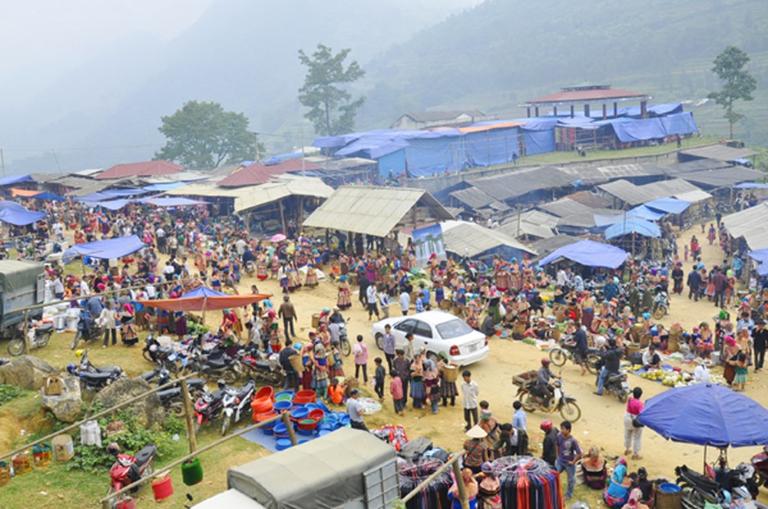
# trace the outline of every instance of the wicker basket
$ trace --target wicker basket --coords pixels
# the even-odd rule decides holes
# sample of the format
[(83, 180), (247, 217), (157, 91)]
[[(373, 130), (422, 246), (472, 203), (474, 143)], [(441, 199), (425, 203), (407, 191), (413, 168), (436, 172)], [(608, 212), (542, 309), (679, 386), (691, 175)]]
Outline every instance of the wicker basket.
[(447, 382), (455, 382), (458, 377), (458, 371), (459, 371), (457, 366), (449, 365), (443, 366), (442, 373), (443, 379)]
[(297, 374), (301, 374), (303, 370), (302, 356), (298, 354), (289, 356), (289, 361), (292, 367)]
[(513, 377), (513, 384), (517, 386), (523, 386), (527, 384), (536, 379), (537, 371), (533, 370), (526, 372), (522, 373)]

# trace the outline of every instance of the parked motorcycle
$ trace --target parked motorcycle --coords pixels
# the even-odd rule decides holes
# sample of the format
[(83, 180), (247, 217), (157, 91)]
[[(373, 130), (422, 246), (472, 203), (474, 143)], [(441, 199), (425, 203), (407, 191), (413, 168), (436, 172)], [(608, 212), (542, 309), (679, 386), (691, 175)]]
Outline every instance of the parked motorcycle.
[[(42, 348), (48, 345), (53, 331), (53, 324), (49, 323), (42, 323), (38, 322), (27, 330), (27, 339), (31, 350)], [(19, 356), (25, 353), (27, 347), (24, 336), (23, 325), (20, 325), (19, 334), (9, 342), (7, 349), (9, 354), (13, 356)]]
[[(184, 415), (184, 403), (180, 384), (177, 384), (157, 392), (159, 398), (164, 407), (174, 415), (180, 417)], [(169, 370), (163, 368), (156, 368), (155, 370), (141, 374), (141, 378), (148, 382), (156, 382), (158, 386), (166, 385), (172, 381)], [(186, 380), (190, 396), (193, 400), (202, 395), (206, 389), (204, 380), (199, 378), (190, 378)]]
[(178, 372), (179, 367), (176, 361), (178, 357), (173, 347), (161, 345), (154, 335), (150, 333), (146, 337), (144, 346), (142, 350), (143, 357), (148, 361), (153, 363), (158, 366), (165, 368), (174, 373)]
[(222, 413), (221, 434), (226, 435), (231, 426), (239, 422), (243, 415), (247, 415), (249, 411), (251, 401), (256, 389), (255, 381), (250, 380), (246, 385), (239, 389), (229, 388), (225, 389), (224, 395), (222, 399)]
[[(549, 351), (549, 358), (553, 365), (560, 367), (564, 366), (567, 360), (570, 360), (576, 364), (575, 355), (575, 345), (567, 342), (563, 341), (560, 346), (554, 348)], [(595, 374), (598, 372), (597, 366), (600, 360), (600, 357), (594, 349), (589, 349), (585, 361), (585, 367), (590, 373)]]
[(80, 341), (90, 342), (95, 341), (103, 337), (104, 333), (103, 328), (97, 325), (90, 313), (87, 309), (81, 309), (77, 325), (77, 329), (70, 348), (75, 351)]
[(657, 294), (654, 298), (652, 313), (653, 318), (657, 320), (663, 319), (668, 313), (669, 306), (669, 302), (668, 297), (666, 292), (657, 290)]
[(278, 360), (278, 356), (275, 354), (268, 355), (258, 351), (258, 347), (255, 345), (252, 347), (239, 351), (239, 359), (243, 369), (249, 377), (269, 385), (278, 386), (282, 385), (284, 379), (284, 375)]
[(552, 396), (545, 398), (536, 394), (534, 387), (538, 381), (533, 379), (519, 385), (517, 393), (517, 400), (520, 401), (526, 411), (531, 412), (538, 410), (550, 413), (558, 411), (563, 419), (573, 422), (579, 421), (581, 415), (581, 411), (574, 398), (566, 395), (563, 389), (563, 383), (561, 379), (557, 379), (552, 382)]
[(227, 386), (223, 381), (218, 381), (218, 390), (211, 392), (205, 392), (194, 402), (195, 420), (195, 432), (197, 433), (202, 425), (212, 422), (220, 416), (223, 408), (223, 400)]
[(677, 484), (681, 486), (683, 490), (682, 506), (686, 509), (698, 509), (705, 506), (705, 504), (720, 505), (726, 500), (726, 491), (732, 500), (736, 499), (749, 500), (757, 497), (759, 487), (753, 466), (743, 462), (735, 468), (716, 473), (717, 480), (713, 480), (706, 476), (690, 469), (685, 465), (676, 468)]
[(755, 468), (757, 477), (758, 477), (760, 485), (768, 487), (768, 445), (763, 447), (763, 451), (755, 455), (751, 459), (751, 465)]
[(110, 469), (110, 493), (116, 492), (129, 485), (145, 477), (151, 476), (154, 470), (154, 460), (157, 455), (157, 449), (155, 445), (147, 445), (137, 452), (135, 456), (121, 453), (118, 444), (112, 443), (107, 448), (108, 452), (115, 457), (115, 462)]
[(627, 379), (627, 374), (622, 371), (621, 372), (608, 374), (604, 384), (604, 390), (617, 396), (618, 400), (622, 402), (626, 402), (630, 393), (630, 388)]
[(115, 366), (111, 366), (97, 367), (90, 363), (87, 352), (83, 352), (79, 366), (71, 363), (67, 365), (67, 372), (79, 378), (80, 382), (87, 390), (98, 391), (120, 378), (123, 374), (122, 368)]
[(189, 365), (190, 369), (209, 379), (214, 378), (221, 379), (228, 384), (233, 384), (243, 375), (243, 369), (241, 363), (237, 358), (232, 358), (222, 351), (218, 351), (207, 356), (197, 356), (191, 359)]

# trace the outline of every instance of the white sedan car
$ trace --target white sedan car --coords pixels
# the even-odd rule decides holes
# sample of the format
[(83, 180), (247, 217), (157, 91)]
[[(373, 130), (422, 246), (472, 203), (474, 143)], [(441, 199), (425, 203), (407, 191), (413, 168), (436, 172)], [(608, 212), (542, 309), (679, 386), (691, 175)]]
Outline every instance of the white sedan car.
[(428, 311), (412, 315), (385, 319), (375, 323), (372, 330), (377, 346), (381, 349), (386, 324), (391, 325), (396, 347), (401, 349), (407, 341), (405, 337), (409, 332), (414, 334), (414, 348), (422, 347), (426, 349), (428, 357), (435, 358), (439, 353), (444, 352), (452, 362), (460, 366), (465, 366), (484, 359), (489, 354), (489, 347), (485, 335), (471, 328), (467, 323), (453, 315), (442, 311)]

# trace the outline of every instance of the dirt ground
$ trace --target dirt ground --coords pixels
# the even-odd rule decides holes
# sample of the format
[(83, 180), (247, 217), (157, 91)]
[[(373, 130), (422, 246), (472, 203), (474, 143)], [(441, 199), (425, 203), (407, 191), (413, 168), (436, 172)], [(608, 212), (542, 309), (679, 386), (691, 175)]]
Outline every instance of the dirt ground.
[[(623, 424), (624, 406), (612, 396), (594, 396), (594, 375), (580, 376), (578, 368), (569, 362), (562, 371), (566, 392), (575, 398), (582, 410), (582, 418), (573, 428), (584, 450), (596, 444), (609, 456), (623, 454)], [(540, 359), (546, 355), (533, 346), (507, 339), (497, 339), (490, 342), (491, 354), (487, 359), (469, 367), (480, 388), (480, 398), (488, 400), (497, 419), (502, 422), (511, 422), (515, 388), (512, 383), (512, 376), (523, 371), (537, 368)], [(409, 437), (427, 436), (438, 446), (458, 451), (464, 441), (462, 412), (458, 400), (456, 408), (441, 408), (437, 416), (423, 410), (407, 409), (404, 417), (394, 415), (391, 399), (385, 398), (383, 411), (367, 418), (369, 428), (388, 423), (405, 425)], [(648, 469), (651, 477), (673, 477), (676, 465), (687, 464), (701, 470), (703, 448), (669, 442), (646, 428), (643, 433), (642, 461), (629, 463), (631, 471), (642, 465)], [(332, 307), (336, 300), (336, 287), (331, 281), (323, 281), (316, 289), (302, 289), (290, 295), (298, 310), (298, 336), (305, 340), (311, 327), (311, 315), (324, 307)], [(684, 297), (672, 297), (669, 316), (663, 321), (668, 325), (677, 321), (687, 328), (705, 320), (711, 321), (716, 309), (712, 303), (705, 301), (695, 303)], [(92, 348), (90, 356), (95, 365), (117, 363), (133, 374), (149, 369), (150, 365), (142, 359), (140, 347), (129, 350), (119, 346), (107, 349)], [(351, 319), (349, 331), (351, 341), (361, 333), (371, 350), (369, 372), (373, 371), (372, 359), (378, 354), (371, 333), (371, 322), (353, 294), (353, 307), (344, 314)], [(68, 346), (71, 335), (57, 335), (49, 348), (33, 352), (59, 367), (75, 360)], [(689, 242), (692, 232), (703, 242), (703, 260), (708, 267), (723, 260), (719, 246), (708, 246), (698, 226), (681, 235), (680, 242)], [(538, 429), (540, 421), (547, 418), (559, 423), (559, 415), (531, 413), (527, 419), (533, 454), (540, 454), (541, 434)], [(751, 373), (745, 393), (764, 405), (768, 402), (765, 375)], [(630, 374), (630, 385), (643, 387), (645, 399), (667, 389), (661, 385)], [(748, 460), (759, 448), (742, 448), (729, 451), (731, 464)], [(259, 283), (259, 291), (273, 293), (276, 306), (280, 301), (280, 290), (275, 280)], [(219, 313), (208, 313), (207, 323), (218, 326)], [(347, 374), (353, 373), (352, 357), (344, 359)], [(247, 292), (254, 279), (244, 279), (241, 285), (242, 292)], [(396, 312), (400, 308), (395, 304), (391, 308)], [(685, 266), (686, 274), (690, 267), (689, 261)], [(709, 452), (712, 461), (714, 452)], [(237, 458), (243, 462), (248, 458)]]

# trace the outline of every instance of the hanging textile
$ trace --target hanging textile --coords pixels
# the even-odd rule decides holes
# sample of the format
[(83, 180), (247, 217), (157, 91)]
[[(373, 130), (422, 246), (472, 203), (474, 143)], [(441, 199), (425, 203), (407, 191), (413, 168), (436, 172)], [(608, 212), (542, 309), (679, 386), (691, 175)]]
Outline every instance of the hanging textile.
[(563, 509), (563, 502), (558, 473), (547, 463), (540, 459), (527, 456), (506, 456), (497, 459), (492, 464), (493, 471), (499, 478), (501, 485), (501, 496), (503, 509)]
[[(448, 491), (452, 484), (450, 470), (446, 470), (434, 480), (423, 490), (406, 504), (406, 509), (449, 509), (451, 505), (448, 497)], [(422, 459), (415, 462), (403, 460), (398, 460), (398, 470), (400, 493), (402, 497), (409, 493), (420, 483), (444, 465), (444, 462), (438, 459)]]

